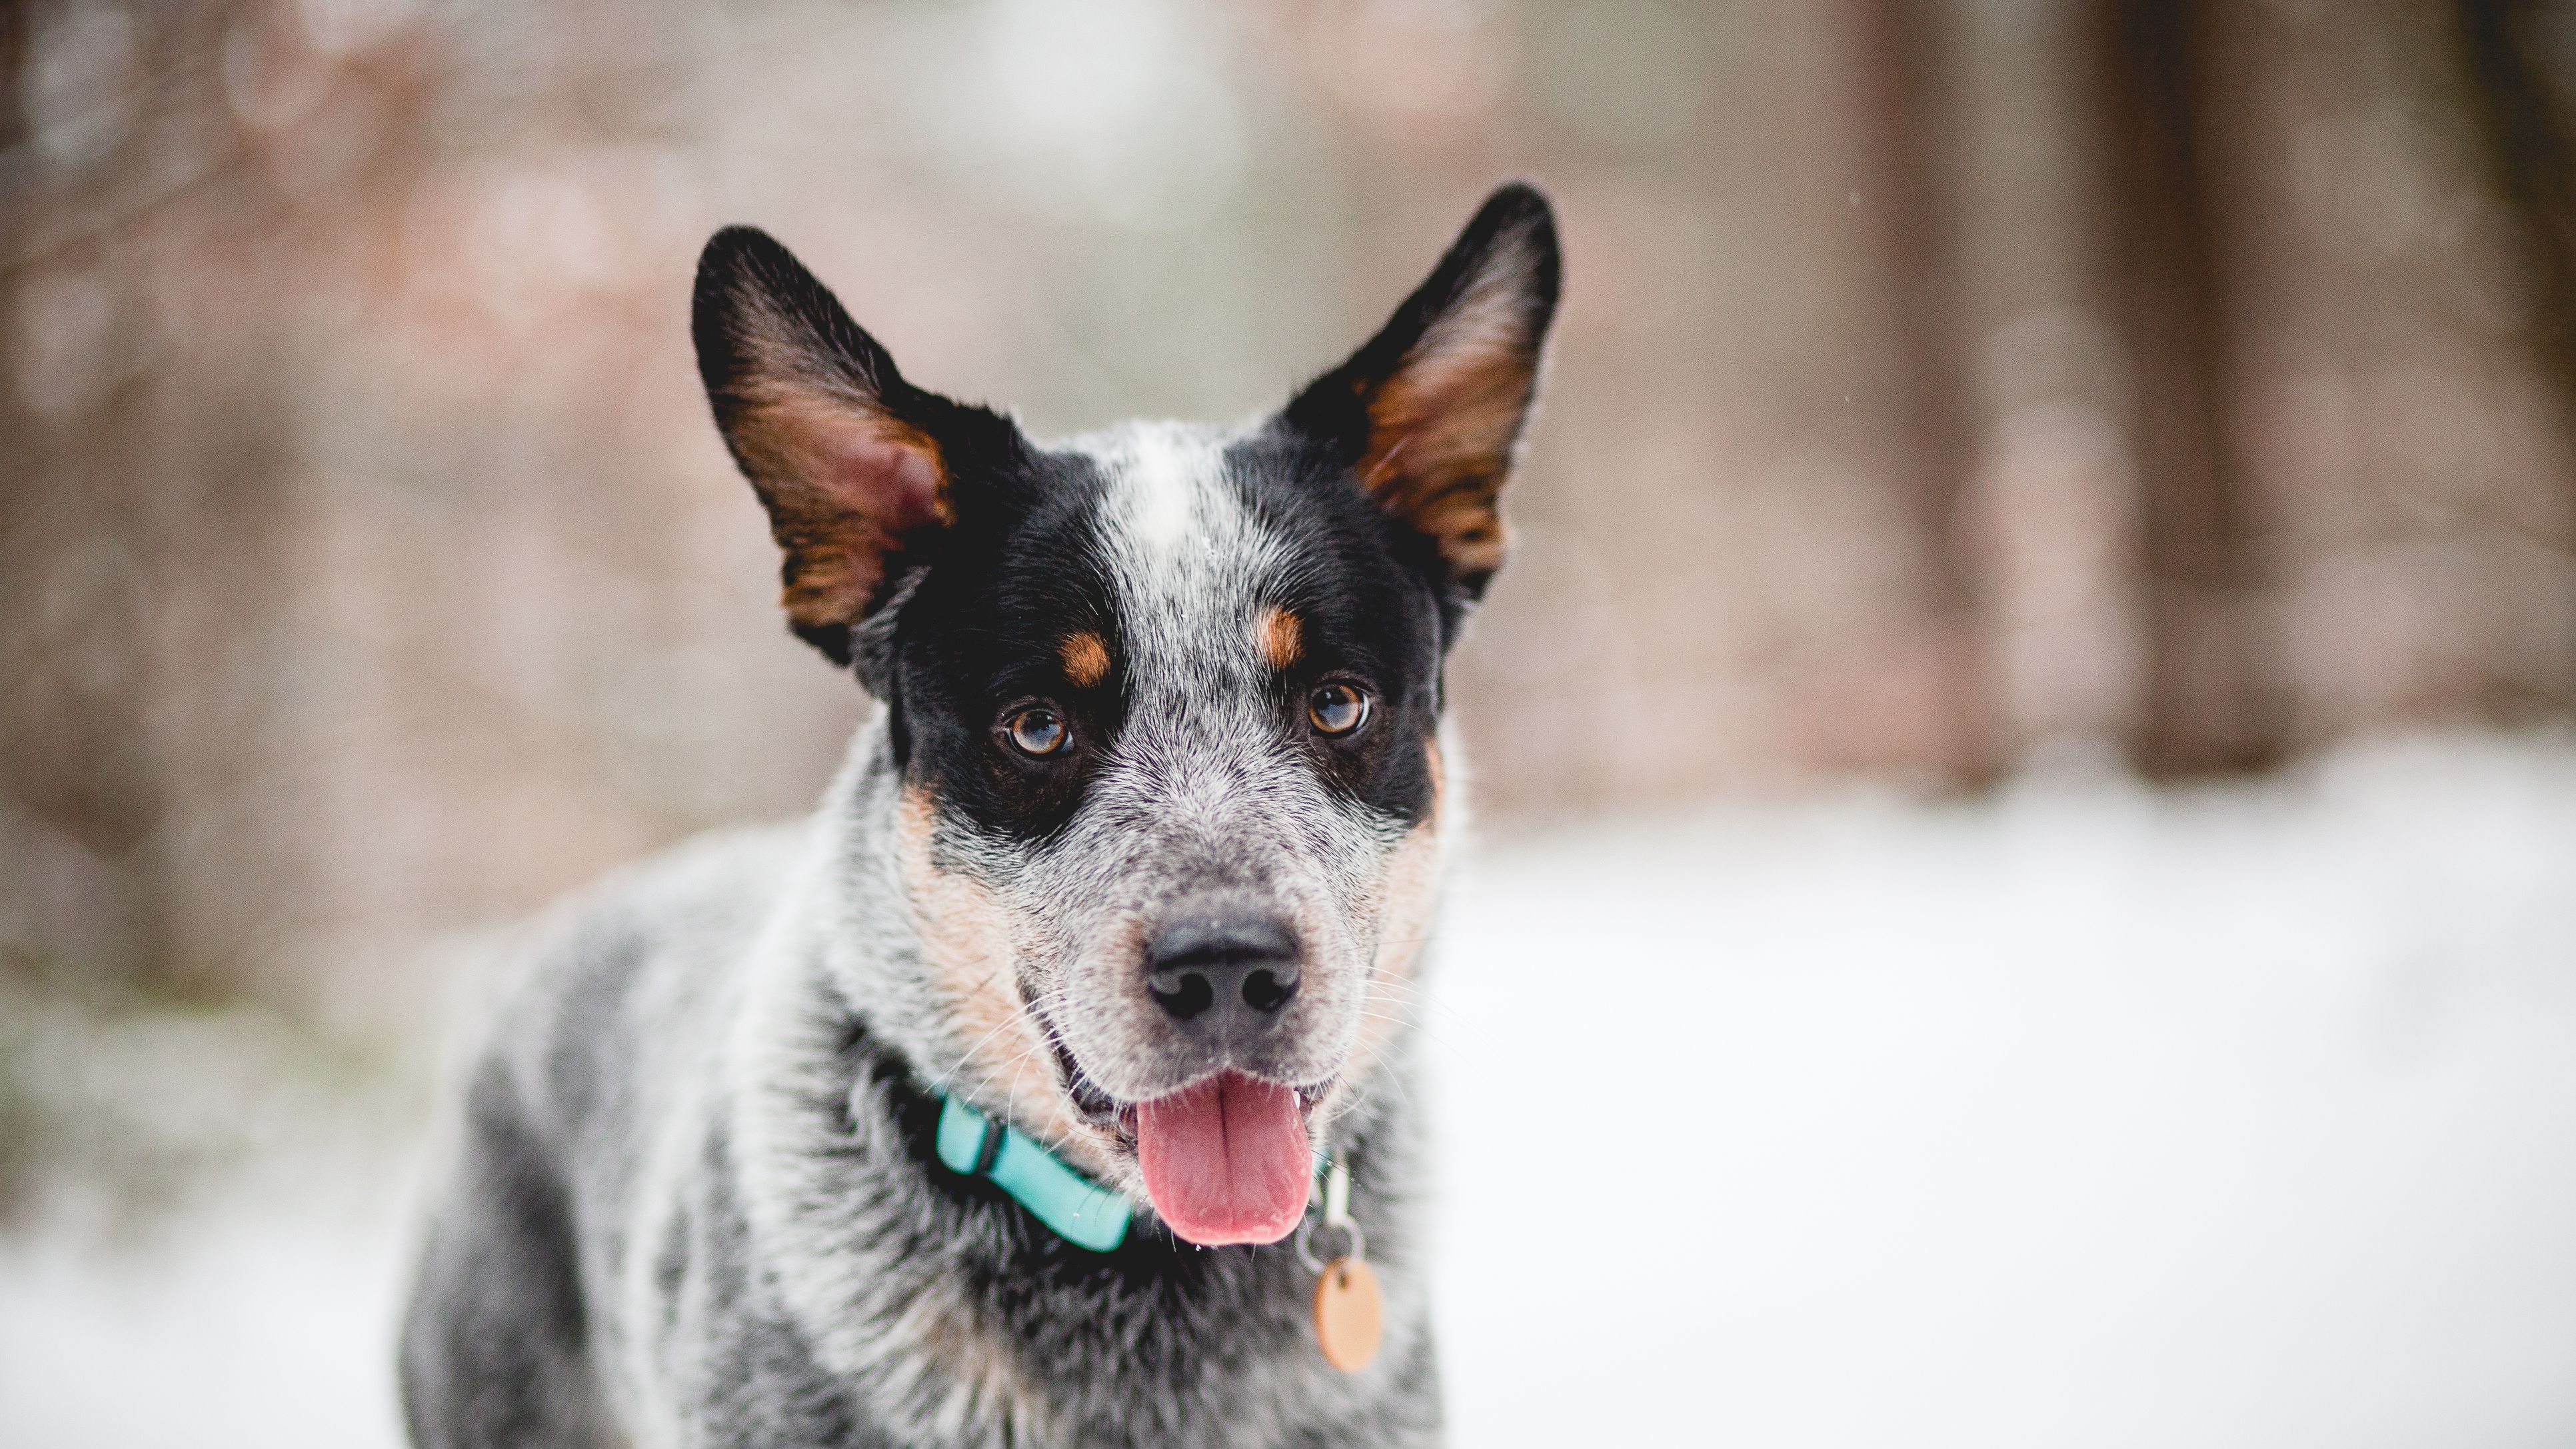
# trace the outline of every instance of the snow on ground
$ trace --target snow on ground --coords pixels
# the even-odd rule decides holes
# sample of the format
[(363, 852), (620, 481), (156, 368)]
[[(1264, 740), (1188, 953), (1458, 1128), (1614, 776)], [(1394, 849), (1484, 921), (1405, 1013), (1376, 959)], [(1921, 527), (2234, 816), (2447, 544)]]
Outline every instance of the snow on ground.
[(217, 1203), (174, 1233), (114, 1254), (51, 1243), (0, 1255), (0, 1447), (24, 1449), (393, 1449), (400, 1444), (390, 1344), (403, 1241), (399, 1203), (384, 1198), (357, 1208), (336, 1192), (329, 1208), (260, 1193)]
[[(1491, 844), (1457, 897), (1426, 1022), (1444, 1135), (1440, 1305), (1456, 1444), (1482, 1446), (1650, 1442), (1762, 1446), (2515, 1446), (2576, 1442), (2576, 743), (2456, 740), (2355, 750), (2291, 780), (2170, 796), (2115, 783), (2031, 783), (1972, 806), (1864, 798), (1588, 828)], [(395, 1442), (386, 1354), (402, 1241), (400, 1202), (360, 1183), (291, 1207), (269, 1198), (214, 1207), (144, 1253), (104, 1256), (54, 1243), (0, 1245), (0, 1445), (371, 1447)]]
[(2159, 800), (2124, 788), (2032, 790), (1970, 809), (1825, 806), (1534, 842), (1492, 854), (1453, 929), (1434, 1031), (1440, 1036), (1446, 1153), (1443, 1321), (1458, 1444), (1684, 1443), (1748, 1446), (2496, 1446), (2576, 1443), (2576, 754), (2455, 744), (2349, 754), (2304, 783)]

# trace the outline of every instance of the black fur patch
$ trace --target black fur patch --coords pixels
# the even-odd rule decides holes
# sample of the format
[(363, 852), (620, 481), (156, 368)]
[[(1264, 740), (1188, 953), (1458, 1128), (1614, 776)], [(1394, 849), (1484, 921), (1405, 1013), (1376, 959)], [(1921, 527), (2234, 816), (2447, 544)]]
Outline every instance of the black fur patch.
[[(958, 471), (959, 524), (925, 540), (914, 561), (921, 571), (890, 622), (884, 688), (906, 777), (983, 834), (1023, 841), (1047, 839), (1080, 808), (1085, 781), (1118, 740), (1133, 685), (1116, 591), (1097, 545), (1107, 481), (1087, 455), (1030, 451), (989, 477)], [(1302, 741), (1320, 774), (1385, 818), (1417, 824), (1433, 803), (1428, 753), (1441, 702), (1441, 659), (1464, 602), (1448, 589), (1445, 565), (1425, 539), (1384, 514), (1363, 494), (1330, 445), (1280, 423), (1237, 442), (1225, 452), (1226, 471), (1248, 511), (1287, 548), (1275, 594), (1246, 604), (1285, 607), (1301, 619), (1301, 659), (1271, 682), (1283, 738)], [(1360, 681), (1376, 699), (1370, 723), (1347, 742), (1318, 739), (1302, 726), (1313, 689), (1334, 677)], [(1057, 710), (1073, 723), (1074, 743), (1064, 756), (1033, 760), (1010, 747), (997, 728), (1012, 710), (1035, 703)], [(1111, 670), (1087, 689), (1068, 678), (1058, 644), (1077, 629), (1113, 640)]]

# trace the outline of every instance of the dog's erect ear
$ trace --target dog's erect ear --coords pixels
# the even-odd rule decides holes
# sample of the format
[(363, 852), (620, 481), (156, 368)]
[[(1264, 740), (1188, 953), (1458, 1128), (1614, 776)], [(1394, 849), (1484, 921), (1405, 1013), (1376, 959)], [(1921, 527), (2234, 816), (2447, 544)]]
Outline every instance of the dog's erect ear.
[(1527, 184), (1511, 184), (1492, 194), (1424, 283), (1400, 306), (1389, 323), (1344, 364), (1307, 387), (1281, 415), (1287, 425), (1334, 448), (1380, 505), (1435, 543), (1455, 586), (1471, 599), (1480, 593), (1504, 557), (1505, 542), (1498, 504), (1532, 400), (1543, 343), (1558, 299), (1560, 263), (1552, 210), (1543, 195)]
[(727, 445), (768, 512), (774, 537), (783, 551), (784, 606), (794, 631), (839, 663), (851, 663), (855, 631), (881, 600), (896, 557), (957, 518), (951, 487), (957, 448), (986, 444), (994, 430), (1018, 436), (1007, 420), (914, 387), (901, 377), (889, 355), (782, 245), (756, 228), (730, 227), (714, 235), (702, 254), (696, 279), (692, 328), (701, 375)]

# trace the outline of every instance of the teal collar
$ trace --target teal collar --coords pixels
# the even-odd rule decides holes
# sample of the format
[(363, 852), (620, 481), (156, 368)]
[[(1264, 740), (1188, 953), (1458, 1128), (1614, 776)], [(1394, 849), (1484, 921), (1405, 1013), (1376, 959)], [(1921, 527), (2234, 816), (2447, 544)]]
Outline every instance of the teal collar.
[(1133, 1213), (1132, 1204), (1122, 1195), (1091, 1182), (1016, 1127), (985, 1115), (953, 1096), (945, 1096), (936, 1134), (936, 1153), (943, 1164), (955, 1172), (992, 1181), (1064, 1239), (1093, 1252), (1111, 1252), (1126, 1240)]

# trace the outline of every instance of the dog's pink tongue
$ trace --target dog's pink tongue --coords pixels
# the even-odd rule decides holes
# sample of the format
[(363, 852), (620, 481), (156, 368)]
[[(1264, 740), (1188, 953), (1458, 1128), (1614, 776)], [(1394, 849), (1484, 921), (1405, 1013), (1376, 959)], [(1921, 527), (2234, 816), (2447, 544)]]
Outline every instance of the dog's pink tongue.
[(1136, 1110), (1140, 1163), (1154, 1208), (1181, 1238), (1204, 1246), (1278, 1242), (1295, 1228), (1307, 1205), (1312, 1169), (1307, 1132), (1295, 1090), (1227, 1071), (1181, 1092), (1141, 1104)]

